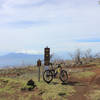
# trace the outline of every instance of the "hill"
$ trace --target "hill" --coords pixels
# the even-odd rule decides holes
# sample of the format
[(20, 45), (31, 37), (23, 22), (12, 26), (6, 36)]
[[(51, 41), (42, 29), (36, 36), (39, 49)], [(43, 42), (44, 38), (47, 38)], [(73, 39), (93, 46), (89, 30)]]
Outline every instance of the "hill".
[(43, 60), (43, 55), (40, 55), (36, 54), (38, 55), (34, 54), (35, 55), (21, 53), (9, 53), (9, 54), (2, 56), (0, 56), (0, 67), (14, 66), (28, 65), (36, 64), (36, 61), (39, 59)]

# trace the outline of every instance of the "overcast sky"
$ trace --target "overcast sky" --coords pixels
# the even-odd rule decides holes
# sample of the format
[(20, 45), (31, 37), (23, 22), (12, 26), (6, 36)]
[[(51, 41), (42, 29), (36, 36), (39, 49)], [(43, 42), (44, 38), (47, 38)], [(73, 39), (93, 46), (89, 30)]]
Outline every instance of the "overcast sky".
[(43, 52), (43, 48), (47, 46), (49, 46), (54, 52), (73, 51), (77, 48), (85, 49), (90, 48), (96, 52), (100, 51), (100, 6), (98, 2), (98, 0), (0, 0), (0, 51), (1, 53), (8, 52), (19, 52), (38, 53)]

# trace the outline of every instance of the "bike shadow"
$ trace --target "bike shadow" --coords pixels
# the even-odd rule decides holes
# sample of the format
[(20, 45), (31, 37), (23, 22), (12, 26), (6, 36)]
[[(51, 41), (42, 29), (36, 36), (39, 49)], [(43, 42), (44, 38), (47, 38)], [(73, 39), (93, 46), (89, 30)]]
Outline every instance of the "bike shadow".
[(59, 84), (59, 82), (52, 82), (53, 85), (55, 85)]
[(60, 84), (64, 85), (77, 86), (85, 86), (87, 85), (81, 82), (75, 81), (69, 81), (65, 83), (53, 82), (50, 84), (55, 85)]
[(70, 81), (66, 83), (62, 83), (60, 84), (65, 85), (78, 86), (84, 86), (86, 85), (82, 83), (77, 81)]

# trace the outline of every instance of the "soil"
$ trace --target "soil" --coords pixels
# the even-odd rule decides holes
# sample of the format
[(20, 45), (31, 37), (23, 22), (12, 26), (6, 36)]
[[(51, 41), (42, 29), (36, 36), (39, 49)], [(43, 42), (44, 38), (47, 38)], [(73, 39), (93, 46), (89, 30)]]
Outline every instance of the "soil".
[(96, 74), (94, 78), (92, 79), (91, 83), (95, 83), (99, 85), (100, 85), (100, 68), (98, 68), (92, 71), (96, 73)]
[(73, 95), (69, 97), (68, 96), (68, 100), (91, 100), (85, 96), (87, 95), (85, 94), (89, 94), (87, 93), (93, 89), (93, 86), (98, 85), (99, 89), (100, 87), (99, 88), (100, 84), (100, 68), (95, 68), (95, 70), (93, 69), (90, 70), (96, 73), (96, 75), (90, 78), (82, 79), (78, 80), (80, 79), (72, 78), (71, 77), (69, 81), (71, 81), (71, 83), (76, 83), (74, 82), (82, 84), (77, 86), (74, 84), (74, 87), (77, 92)]

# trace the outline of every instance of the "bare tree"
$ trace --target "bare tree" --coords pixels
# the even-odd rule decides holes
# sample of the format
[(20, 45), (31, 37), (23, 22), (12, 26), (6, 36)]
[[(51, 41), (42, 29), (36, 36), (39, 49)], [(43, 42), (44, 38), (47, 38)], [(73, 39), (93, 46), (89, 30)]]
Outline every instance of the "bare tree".
[(69, 53), (69, 54), (72, 59), (75, 65), (76, 64), (82, 64), (81, 58), (82, 56), (82, 51), (79, 49), (75, 49), (77, 50), (73, 53), (75, 54)]
[(91, 49), (87, 49), (84, 54), (85, 58), (90, 59), (88, 58), (92, 58), (92, 53), (91, 55), (92, 50)]
[(74, 55), (71, 53), (69, 53), (69, 55), (74, 62)]
[(95, 58), (100, 58), (100, 52), (95, 54)]
[(60, 59), (62, 58), (57, 55), (53, 53), (52, 55), (51, 53), (50, 60), (51, 58), (51, 63), (56, 64), (65, 64), (65, 61), (62, 59)]
[(85, 51), (84, 52), (79, 49), (78, 49), (73, 53), (69, 53), (69, 54), (72, 59), (71, 63), (72, 62), (73, 63), (72, 66), (84, 64), (87, 64), (93, 61), (94, 61), (95, 58), (100, 58), (100, 52), (95, 54), (92, 54), (92, 50), (90, 49), (88, 49)]
[(56, 55), (53, 53), (51, 54), (50, 55), (50, 59), (54, 59), (52, 58)]
[(90, 63), (88, 62), (93, 61), (93, 57), (94, 59), (92, 52), (92, 50), (91, 49), (87, 49), (84, 53), (84, 62), (86, 63)]
[(76, 64), (82, 64), (81, 60), (82, 54), (81, 50), (79, 49), (78, 48), (75, 52), (75, 60)]

